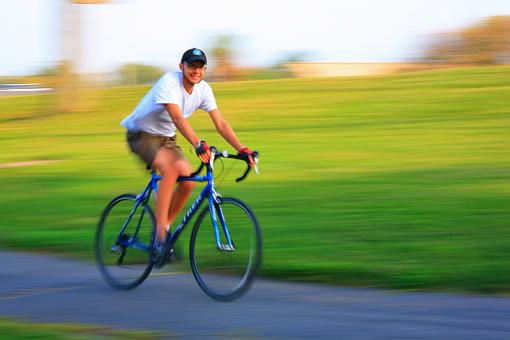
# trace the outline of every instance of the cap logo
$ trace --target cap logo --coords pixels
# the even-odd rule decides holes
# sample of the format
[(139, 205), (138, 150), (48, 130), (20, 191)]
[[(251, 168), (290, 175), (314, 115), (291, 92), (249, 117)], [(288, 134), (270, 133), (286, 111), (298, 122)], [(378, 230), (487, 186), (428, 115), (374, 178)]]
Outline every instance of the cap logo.
[(192, 54), (196, 56), (201, 56), (202, 54), (202, 52), (201, 51), (197, 49), (193, 49)]

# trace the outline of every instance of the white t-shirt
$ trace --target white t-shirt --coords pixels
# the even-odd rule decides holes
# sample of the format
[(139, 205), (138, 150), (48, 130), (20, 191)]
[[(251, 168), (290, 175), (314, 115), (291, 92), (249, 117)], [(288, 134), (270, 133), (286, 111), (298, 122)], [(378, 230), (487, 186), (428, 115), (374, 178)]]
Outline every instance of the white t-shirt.
[(170, 72), (163, 75), (153, 87), (138, 104), (131, 114), (122, 121), (120, 124), (132, 132), (143, 131), (151, 134), (171, 137), (176, 135), (176, 127), (163, 104), (177, 104), (180, 108), (183, 115), (186, 119), (199, 109), (209, 112), (217, 108), (214, 96), (210, 85), (203, 81), (195, 85), (191, 94), (187, 93), (183, 86), (182, 80), (183, 76), (182, 72)]

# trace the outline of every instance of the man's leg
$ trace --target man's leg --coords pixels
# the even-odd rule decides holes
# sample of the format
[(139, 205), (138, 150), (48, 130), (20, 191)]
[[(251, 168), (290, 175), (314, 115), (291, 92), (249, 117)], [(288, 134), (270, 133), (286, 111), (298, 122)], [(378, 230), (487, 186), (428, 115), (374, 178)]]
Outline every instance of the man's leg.
[[(168, 222), (170, 226), (175, 220), (180, 211), (181, 211), (193, 189), (195, 183), (191, 181), (182, 181), (184, 182), (179, 182), (177, 188), (174, 193), (170, 205), (168, 212)], [(189, 176), (192, 172), (189, 164), (186, 160), (182, 159), (176, 163), (178, 164), (180, 176)]]
[(156, 199), (157, 200), (156, 209), (157, 234), (156, 237), (159, 244), (166, 239), (167, 229), (169, 225), (168, 214), (170, 207), (170, 203), (172, 200), (173, 188), (179, 175), (179, 162), (178, 155), (170, 149), (160, 147), (151, 165), (160, 173), (162, 177)]

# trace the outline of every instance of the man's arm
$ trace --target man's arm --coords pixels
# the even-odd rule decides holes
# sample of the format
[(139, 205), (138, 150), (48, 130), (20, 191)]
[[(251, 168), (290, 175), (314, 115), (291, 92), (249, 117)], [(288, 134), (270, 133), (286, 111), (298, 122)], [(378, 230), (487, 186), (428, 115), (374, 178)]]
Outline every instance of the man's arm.
[(164, 104), (165, 107), (171, 118), (173, 123), (174, 123), (181, 134), (196, 148), (198, 145), (200, 140), (193, 130), (188, 122), (184, 117), (181, 112), (180, 107), (176, 104)]
[(221, 113), (217, 108), (209, 112), (211, 118), (214, 123), (216, 129), (221, 136), (239, 152), (241, 150), (245, 148), (245, 146), (241, 144), (237, 136), (232, 128), (228, 122), (224, 118)]

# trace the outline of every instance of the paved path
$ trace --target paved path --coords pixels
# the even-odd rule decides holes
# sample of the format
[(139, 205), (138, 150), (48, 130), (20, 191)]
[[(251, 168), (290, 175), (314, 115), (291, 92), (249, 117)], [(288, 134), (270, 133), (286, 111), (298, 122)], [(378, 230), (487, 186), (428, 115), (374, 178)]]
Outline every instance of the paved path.
[(228, 338), (259, 339), (392, 339), (510, 339), (510, 298), (424, 293), (406, 293), (382, 290), (339, 288), (318, 285), (286, 283), (264, 280), (257, 281), (251, 291), (241, 299), (231, 303), (215, 302), (205, 295), (195, 283), (191, 274), (168, 271), (154, 272), (143, 285), (133, 291), (117, 291), (110, 288), (103, 282), (94, 265), (44, 255), (8, 252), (0, 252), (0, 316), (13, 316), (41, 322), (73, 322), (99, 324), (122, 328), (159, 330), (185, 338), (212, 339)]

